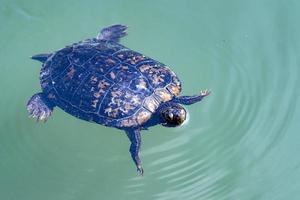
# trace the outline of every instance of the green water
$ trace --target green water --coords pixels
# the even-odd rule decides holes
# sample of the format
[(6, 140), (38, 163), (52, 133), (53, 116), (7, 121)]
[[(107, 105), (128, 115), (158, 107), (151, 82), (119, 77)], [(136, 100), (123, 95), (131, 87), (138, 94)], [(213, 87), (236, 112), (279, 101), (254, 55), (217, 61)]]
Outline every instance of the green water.
[[(0, 0), (0, 138), (0, 200), (97, 200), (101, 199), (178, 200), (300, 200), (300, 130), (299, 88), (300, 84), (300, 3), (296, 0), (265, 0), (191, 1), (169, 0), (143, 1), (139, 0), (123, 1), (76, 1)], [(48, 123), (37, 123), (27, 117), (25, 104), (32, 95), (40, 90), (38, 77), (40, 68), (39, 63), (28, 58), (34, 54), (53, 51), (73, 42), (95, 36), (100, 27), (120, 22), (129, 26), (129, 35), (121, 42), (125, 45), (171, 66), (183, 83), (183, 94), (195, 94), (205, 88), (211, 88), (212, 94), (201, 103), (187, 107), (190, 121), (180, 128), (170, 129), (158, 126), (144, 132), (141, 156), (145, 171), (144, 177), (139, 177), (128, 153), (129, 141), (121, 131), (78, 120), (57, 108)]]

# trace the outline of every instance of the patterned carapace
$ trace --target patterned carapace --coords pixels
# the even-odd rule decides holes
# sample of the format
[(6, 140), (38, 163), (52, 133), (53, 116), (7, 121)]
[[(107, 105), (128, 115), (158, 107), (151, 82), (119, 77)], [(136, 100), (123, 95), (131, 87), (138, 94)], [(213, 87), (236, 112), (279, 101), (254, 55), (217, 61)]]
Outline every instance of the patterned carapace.
[(165, 65), (112, 41), (102, 41), (93, 39), (89, 39), (66, 47), (58, 51), (43, 64), (43, 68), (40, 77), (42, 88), (48, 94), (48, 98), (52, 100), (58, 106), (67, 112), (79, 118), (109, 126), (120, 127), (118, 128), (137, 126), (146, 122), (156, 110), (161, 102), (165, 102), (170, 100), (179, 94), (181, 87), (180, 82), (174, 73)]

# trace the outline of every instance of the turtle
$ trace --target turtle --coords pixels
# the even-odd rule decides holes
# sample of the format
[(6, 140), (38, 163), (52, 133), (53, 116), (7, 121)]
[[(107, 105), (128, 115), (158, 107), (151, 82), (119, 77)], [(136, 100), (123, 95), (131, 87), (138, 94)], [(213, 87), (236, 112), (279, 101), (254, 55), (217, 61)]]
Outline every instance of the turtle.
[(200, 101), (205, 97), (210, 94), (210, 90), (201, 90), (199, 94), (191, 96), (179, 96), (182, 88), (180, 80), (177, 76), (169, 67), (162, 63), (135, 51), (120, 44), (120, 39), (127, 35), (127, 26), (119, 24), (115, 24), (101, 29), (95, 38), (87, 39), (74, 43), (54, 52), (34, 55), (31, 58), (42, 63), (40, 74), (40, 83), (42, 91), (35, 94), (30, 98), (26, 106), (30, 117), (34, 118), (38, 121), (47, 121), (51, 115), (55, 107), (58, 107), (67, 113), (80, 119), (91, 122), (110, 127), (114, 127), (125, 132), (131, 142), (129, 151), (138, 171), (142, 176), (144, 172), (139, 154), (141, 145), (141, 131), (156, 125), (161, 125), (167, 127), (173, 127), (180, 126), (186, 120), (187, 112), (182, 105), (190, 105)]

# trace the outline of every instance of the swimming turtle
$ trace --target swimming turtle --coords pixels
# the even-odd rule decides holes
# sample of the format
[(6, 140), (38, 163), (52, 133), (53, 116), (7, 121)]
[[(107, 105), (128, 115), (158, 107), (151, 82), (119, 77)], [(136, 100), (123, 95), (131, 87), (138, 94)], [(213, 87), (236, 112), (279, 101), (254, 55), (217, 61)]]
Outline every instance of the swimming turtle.
[(105, 126), (114, 127), (125, 131), (131, 143), (130, 148), (130, 153), (139, 173), (143, 174), (143, 170), (139, 156), (141, 141), (141, 136), (140, 131), (152, 126), (160, 124), (167, 127), (175, 127), (180, 125), (186, 120), (186, 110), (179, 104), (189, 105), (200, 101), (211, 92), (208, 90), (201, 91), (200, 94), (192, 96), (179, 96), (181, 89), (181, 83), (173, 71), (167, 66), (140, 53), (134, 51), (118, 43), (120, 39), (125, 36), (127, 27), (123, 25), (113, 25), (102, 29), (96, 38), (88, 39), (78, 42), (52, 53), (35, 55), (31, 58), (43, 62), (40, 74), (40, 82), (42, 91), (33, 95), (27, 103), (27, 109), (31, 117), (35, 118), (39, 121), (46, 121), (50, 116), (56, 106), (62, 109), (66, 112), (80, 119), (100, 124)]

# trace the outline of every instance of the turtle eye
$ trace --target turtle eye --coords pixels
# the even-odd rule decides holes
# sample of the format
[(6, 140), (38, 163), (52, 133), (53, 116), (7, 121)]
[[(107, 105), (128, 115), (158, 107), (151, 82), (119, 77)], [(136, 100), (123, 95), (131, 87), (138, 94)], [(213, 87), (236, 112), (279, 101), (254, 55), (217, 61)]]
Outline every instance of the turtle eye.
[(171, 123), (173, 120), (174, 115), (172, 114), (174, 113), (170, 112), (170, 110), (166, 110), (166, 111), (162, 113), (162, 115), (164, 119), (167, 123)]
[(168, 113), (167, 115), (167, 119), (168, 121), (172, 121), (174, 116), (173, 113)]

